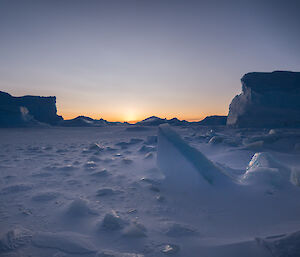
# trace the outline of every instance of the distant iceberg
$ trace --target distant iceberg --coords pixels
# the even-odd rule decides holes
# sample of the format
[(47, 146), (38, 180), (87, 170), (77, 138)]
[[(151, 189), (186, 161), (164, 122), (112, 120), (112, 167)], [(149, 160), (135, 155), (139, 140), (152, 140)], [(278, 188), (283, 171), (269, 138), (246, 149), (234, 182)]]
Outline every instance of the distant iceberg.
[(242, 85), (242, 93), (234, 97), (230, 105), (227, 121), (227, 126), (238, 127), (267, 127), (271, 128), (278, 127), (300, 127), (300, 103), (299, 99), (300, 95), (300, 72), (280, 71), (276, 71), (272, 72), (254, 72), (245, 74), (241, 79)]
[(162, 124), (169, 124), (175, 126), (186, 125), (190, 123), (184, 120), (180, 120), (176, 118), (168, 119), (165, 118), (163, 119), (155, 116), (151, 116), (141, 121), (136, 123), (136, 125), (147, 126), (158, 126)]
[(57, 115), (56, 101), (56, 97), (25, 96), (21, 97), (15, 97), (5, 92), (0, 91), (0, 127), (18, 127), (27, 126), (38, 125), (42, 123), (53, 125), (58, 124), (63, 118)]

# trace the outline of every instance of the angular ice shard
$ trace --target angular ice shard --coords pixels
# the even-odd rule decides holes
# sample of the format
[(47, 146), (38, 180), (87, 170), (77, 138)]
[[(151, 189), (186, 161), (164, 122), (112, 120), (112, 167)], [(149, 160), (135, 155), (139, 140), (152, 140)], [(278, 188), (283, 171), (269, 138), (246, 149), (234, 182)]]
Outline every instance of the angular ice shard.
[(277, 169), (286, 170), (287, 168), (272, 156), (270, 153), (266, 152), (257, 152), (259, 153), (255, 153), (252, 158), (247, 167), (247, 171), (251, 172), (252, 171), (258, 168), (272, 168)]
[(283, 183), (288, 181), (290, 177), (290, 169), (281, 163), (273, 157), (270, 153), (266, 152), (258, 152), (260, 153), (255, 153), (248, 165), (245, 173), (242, 177), (242, 182), (249, 184), (264, 185), (279, 186), (283, 185)]
[(158, 137), (157, 165), (163, 172), (165, 176), (165, 182), (174, 189), (178, 191), (191, 191), (206, 187), (211, 188), (212, 186), (216, 188), (225, 185), (232, 183), (229, 177), (223, 173), (224, 172), (199, 151), (187, 143), (167, 124), (159, 125)]

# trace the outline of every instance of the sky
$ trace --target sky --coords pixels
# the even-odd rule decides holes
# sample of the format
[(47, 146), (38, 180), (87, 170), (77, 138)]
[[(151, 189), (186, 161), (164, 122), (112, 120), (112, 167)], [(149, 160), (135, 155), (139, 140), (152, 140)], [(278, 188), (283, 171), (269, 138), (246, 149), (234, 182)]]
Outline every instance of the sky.
[(199, 120), (208, 115), (227, 115), (230, 102), (233, 97), (241, 92), (240, 79), (246, 72), (282, 70), (300, 71), (300, 1), (252, 0), (247, 1), (219, 0), (199, 1), (179, 0), (68, 0), (35, 1), (21, 0), (0, 0), (0, 90), (16, 96), (29, 95), (57, 96), (58, 113), (67, 119), (82, 115), (114, 121), (137, 121), (153, 115), (165, 118), (176, 118), (190, 120)]

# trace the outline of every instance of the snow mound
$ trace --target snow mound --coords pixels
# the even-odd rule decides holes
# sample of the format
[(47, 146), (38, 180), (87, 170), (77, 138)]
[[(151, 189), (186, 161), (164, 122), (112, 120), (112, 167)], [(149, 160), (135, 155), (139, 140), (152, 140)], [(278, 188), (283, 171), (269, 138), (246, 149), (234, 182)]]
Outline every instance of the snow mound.
[(100, 196), (99, 197), (105, 196), (111, 196), (116, 194), (121, 193), (121, 191), (112, 189), (113, 188), (102, 188), (98, 190), (97, 189), (96, 196)]
[(255, 153), (248, 165), (245, 173), (242, 177), (242, 182), (249, 184), (271, 185), (272, 186), (281, 186), (284, 182), (288, 180), (290, 173), (289, 169), (274, 158), (270, 153), (266, 152), (258, 152), (260, 153)]
[(72, 232), (60, 232), (56, 233), (44, 232), (38, 232), (33, 236), (32, 241), (35, 246), (41, 248), (51, 248), (56, 249), (62, 251), (66, 253), (77, 254), (86, 254), (98, 252), (97, 251), (96, 247), (90, 242), (90, 238), (81, 234), (76, 233)]
[(268, 250), (269, 250), (272, 256), (275, 257), (299, 257), (300, 255), (300, 231), (299, 231), (289, 234), (285, 234), (263, 238), (258, 238), (256, 239), (259, 245), (263, 246), (264, 247)]
[(30, 231), (21, 227), (17, 227), (9, 231), (3, 235), (1, 236), (0, 243), (0, 253), (5, 253), (3, 252), (14, 250), (23, 246), (27, 244), (31, 241), (32, 235)]
[(202, 187), (216, 186), (219, 187), (231, 183), (230, 179), (223, 172), (220, 168), (219, 168), (204, 155), (199, 151), (184, 141), (167, 123), (163, 125), (159, 126), (158, 135), (157, 164), (165, 175), (165, 180), (175, 191), (186, 191), (197, 190)]
[(193, 236), (197, 235), (197, 231), (189, 226), (184, 224), (172, 223), (171, 225), (170, 223), (165, 233), (167, 236), (172, 237), (182, 237)]
[(142, 223), (132, 222), (131, 224), (124, 229), (122, 234), (123, 234), (124, 237), (136, 238), (140, 238), (148, 236), (146, 234), (147, 230), (144, 225), (140, 224)]
[(80, 198), (73, 200), (69, 205), (66, 211), (66, 215), (69, 217), (74, 218), (84, 217), (89, 215), (93, 215), (97, 214), (88, 206), (88, 201), (81, 198)]
[(110, 211), (112, 212), (108, 213), (105, 215), (101, 224), (101, 228), (102, 228), (109, 231), (122, 229), (125, 223), (125, 221), (114, 211)]

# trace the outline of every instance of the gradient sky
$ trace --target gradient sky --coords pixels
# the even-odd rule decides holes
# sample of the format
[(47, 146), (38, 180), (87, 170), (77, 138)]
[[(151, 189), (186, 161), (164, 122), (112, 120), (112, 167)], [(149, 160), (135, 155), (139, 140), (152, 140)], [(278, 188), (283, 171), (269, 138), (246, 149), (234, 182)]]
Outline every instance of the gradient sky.
[(26, 94), (39, 95), (57, 95), (58, 113), (66, 118), (82, 115), (114, 121), (140, 120), (151, 115), (169, 118), (176, 117), (191, 120), (214, 114), (227, 115), (230, 100), (241, 91), (240, 77), (245, 73), (253, 71), (262, 71), (285, 70), (300, 71), (300, 1), (254, 1), (234, 1), (144, 0), (109, 0), (29, 1), (0, 0), (0, 90), (19, 96)]

